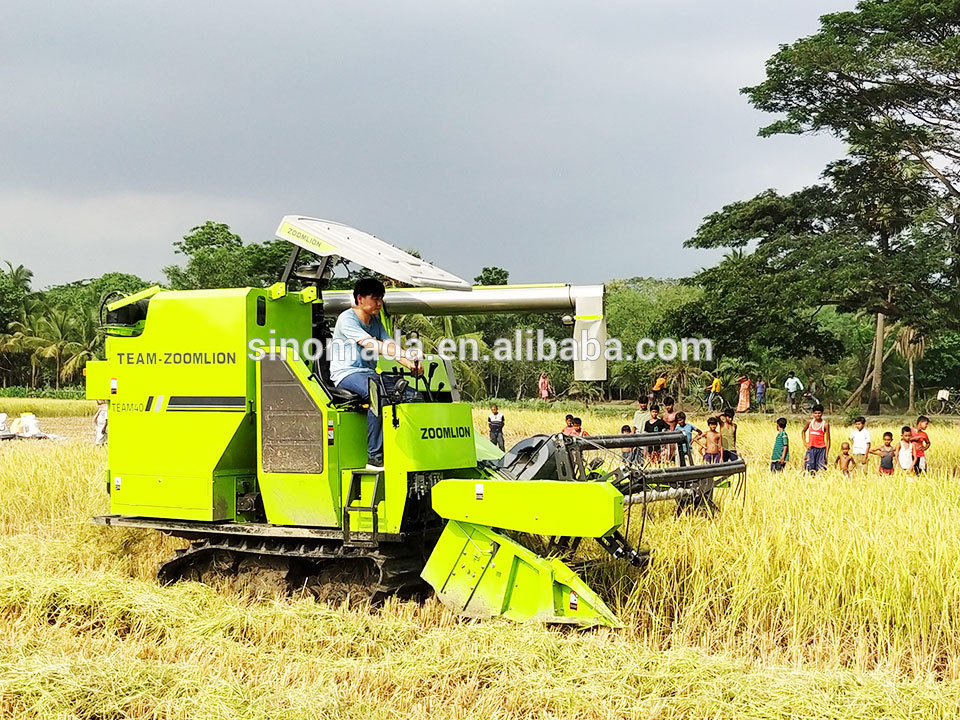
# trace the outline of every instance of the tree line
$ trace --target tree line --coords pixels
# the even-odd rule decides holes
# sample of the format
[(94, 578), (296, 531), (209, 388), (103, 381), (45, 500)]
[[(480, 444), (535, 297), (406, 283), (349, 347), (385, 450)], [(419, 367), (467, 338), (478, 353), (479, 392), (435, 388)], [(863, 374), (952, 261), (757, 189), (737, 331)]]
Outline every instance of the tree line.
[[(572, 383), (572, 369), (562, 363), (460, 363), (458, 370), (471, 396), (530, 397), (538, 374), (545, 369), (563, 392), (586, 399), (642, 395), (657, 374), (667, 372), (674, 393), (692, 393), (714, 372), (729, 384), (740, 374), (764, 375), (776, 387), (789, 370), (818, 383), (825, 400), (837, 405), (913, 405), (917, 394), (960, 383), (960, 104), (960, 0), (862, 0), (854, 10), (824, 15), (817, 33), (784, 45), (767, 61), (764, 81), (741, 92), (754, 107), (773, 116), (760, 136), (826, 134), (843, 140), (845, 150), (809, 186), (787, 195), (772, 189), (729, 203), (705, 218), (686, 247), (727, 249), (722, 261), (686, 279), (668, 280), (635, 278), (609, 281), (607, 303), (608, 330), (628, 347), (641, 337), (708, 337), (714, 342), (714, 363), (614, 362), (603, 388)], [(85, 360), (103, 351), (97, 318), (103, 293), (114, 288), (128, 293), (148, 284), (136, 276), (114, 273), (37, 292), (31, 289), (29, 269), (9, 265), (0, 275), (0, 384), (54, 385), (77, 382)], [(165, 285), (174, 289), (267, 286), (279, 277), (290, 247), (279, 240), (247, 244), (224, 224), (207, 221), (174, 244), (184, 262), (164, 268)], [(472, 337), (487, 345), (518, 328), (543, 329), (556, 340), (569, 333), (554, 317), (508, 316), (401, 319), (405, 328), (418, 330), (427, 345), (438, 337)], [(504, 284), (510, 279), (503, 268), (487, 267), (474, 278), (481, 284)], [(352, 277), (349, 272), (338, 278), (346, 286)]]

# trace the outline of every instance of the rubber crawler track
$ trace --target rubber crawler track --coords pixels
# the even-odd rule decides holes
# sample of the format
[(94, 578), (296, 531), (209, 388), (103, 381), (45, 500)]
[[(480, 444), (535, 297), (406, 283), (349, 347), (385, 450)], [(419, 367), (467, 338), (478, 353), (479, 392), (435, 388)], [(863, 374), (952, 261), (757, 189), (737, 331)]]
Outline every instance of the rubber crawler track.
[(287, 581), (290, 590), (307, 588), (322, 596), (339, 597), (337, 585), (350, 590), (355, 598), (358, 590), (372, 602), (380, 602), (390, 595), (408, 597), (425, 593), (427, 586), (420, 577), (427, 553), (417, 544), (382, 543), (374, 547), (348, 546), (333, 540), (305, 540), (298, 538), (259, 538), (220, 536), (194, 541), (189, 548), (177, 551), (175, 556), (161, 565), (157, 577), (166, 584), (186, 579), (206, 579), (204, 575), (214, 563), (220, 573), (236, 575), (244, 560), (262, 561), (275, 567), (278, 560), (287, 561)]

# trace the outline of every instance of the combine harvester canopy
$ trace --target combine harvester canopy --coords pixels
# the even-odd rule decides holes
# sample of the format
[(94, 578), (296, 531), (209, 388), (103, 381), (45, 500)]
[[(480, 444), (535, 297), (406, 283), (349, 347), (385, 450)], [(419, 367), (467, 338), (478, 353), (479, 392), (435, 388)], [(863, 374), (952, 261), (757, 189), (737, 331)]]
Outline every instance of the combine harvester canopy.
[[(377, 372), (394, 380), (365, 399), (330, 383), (328, 358), (306, 360), (299, 349), (313, 343), (321, 348), (330, 337), (330, 319), (351, 306), (351, 293), (327, 289), (337, 260), (345, 259), (412, 287), (387, 290), (385, 308), (394, 314), (572, 313), (575, 336), (605, 341), (602, 286), (565, 285), (478, 287), (343, 223), (287, 215), (276, 232), (295, 246), (281, 278), (273, 287), (165, 292), (158, 287), (108, 303), (105, 321), (106, 360), (87, 363), (87, 397), (110, 400), (110, 438), (106, 482), (111, 514), (93, 519), (101, 525), (151, 528), (192, 541), (189, 547), (161, 565), (160, 579), (213, 581), (218, 575), (280, 574), (288, 587), (327, 599), (421, 594), (425, 579), (447, 606), (465, 615), (565, 623), (617, 625), (615, 615), (569, 566), (583, 538), (592, 538), (613, 557), (642, 567), (648, 552), (633, 548), (621, 528), (632, 504), (671, 500), (690, 508), (711, 508), (714, 487), (745, 470), (742, 462), (697, 467), (681, 433), (578, 437), (545, 434), (520, 441), (504, 455), (475, 430), (471, 405), (462, 402), (451, 361), (427, 355), (416, 375), (390, 360), (380, 359)], [(674, 445), (679, 466), (652, 469), (624, 459), (622, 449)], [(384, 467), (366, 465), (368, 416), (383, 424)], [(603, 355), (575, 364), (576, 379), (605, 380)], [(403, 386), (419, 390), (411, 400)]]

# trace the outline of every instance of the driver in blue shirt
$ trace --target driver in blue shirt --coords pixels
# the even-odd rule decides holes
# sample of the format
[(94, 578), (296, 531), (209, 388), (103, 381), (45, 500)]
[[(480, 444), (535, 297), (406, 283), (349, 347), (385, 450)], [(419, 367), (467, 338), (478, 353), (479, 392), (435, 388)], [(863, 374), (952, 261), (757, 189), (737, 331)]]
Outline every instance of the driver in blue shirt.
[[(394, 360), (415, 374), (422, 374), (422, 367), (407, 356), (388, 334), (380, 318), (385, 290), (383, 283), (374, 278), (366, 277), (357, 281), (353, 290), (354, 305), (341, 313), (337, 318), (332, 337), (330, 361), (330, 380), (337, 386), (369, 400), (369, 381), (374, 378), (379, 384), (381, 393), (393, 393), (396, 378), (389, 375), (381, 375), (376, 372), (377, 359), (380, 355)], [(383, 435), (381, 418), (370, 409), (368, 413), (368, 464), (373, 467), (383, 467)], [(408, 399), (414, 395), (411, 391)]]

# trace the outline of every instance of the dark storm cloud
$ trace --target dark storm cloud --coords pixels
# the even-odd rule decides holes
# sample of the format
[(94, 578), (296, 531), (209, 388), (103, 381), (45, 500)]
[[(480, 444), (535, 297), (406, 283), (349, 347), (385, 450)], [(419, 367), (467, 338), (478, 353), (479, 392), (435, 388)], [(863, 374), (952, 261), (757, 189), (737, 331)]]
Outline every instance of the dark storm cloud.
[(757, 139), (755, 130), (766, 121), (736, 91), (762, 78), (764, 61), (780, 44), (816, 30), (816, 15), (846, 7), (820, 0), (766, 3), (737, 0), (728, 3), (660, 2), (513, 2), (172, 3), (143, 5), (126, 2), (31, 4), (8, 10), (0, 34), (0, 84), (5, 96), (0, 125), (0, 257), (34, 268), (39, 286), (121, 269), (159, 280), (175, 239), (208, 217), (231, 224), (247, 241), (268, 239), (284, 213), (313, 214), (354, 224), (402, 247), (414, 247), (439, 264), (468, 278), (489, 263), (507, 267), (516, 281), (554, 280), (584, 282), (634, 275), (674, 276), (690, 272), (715, 256), (680, 248), (704, 214), (770, 186), (788, 190), (811, 182), (839, 149), (827, 140), (804, 138)]

